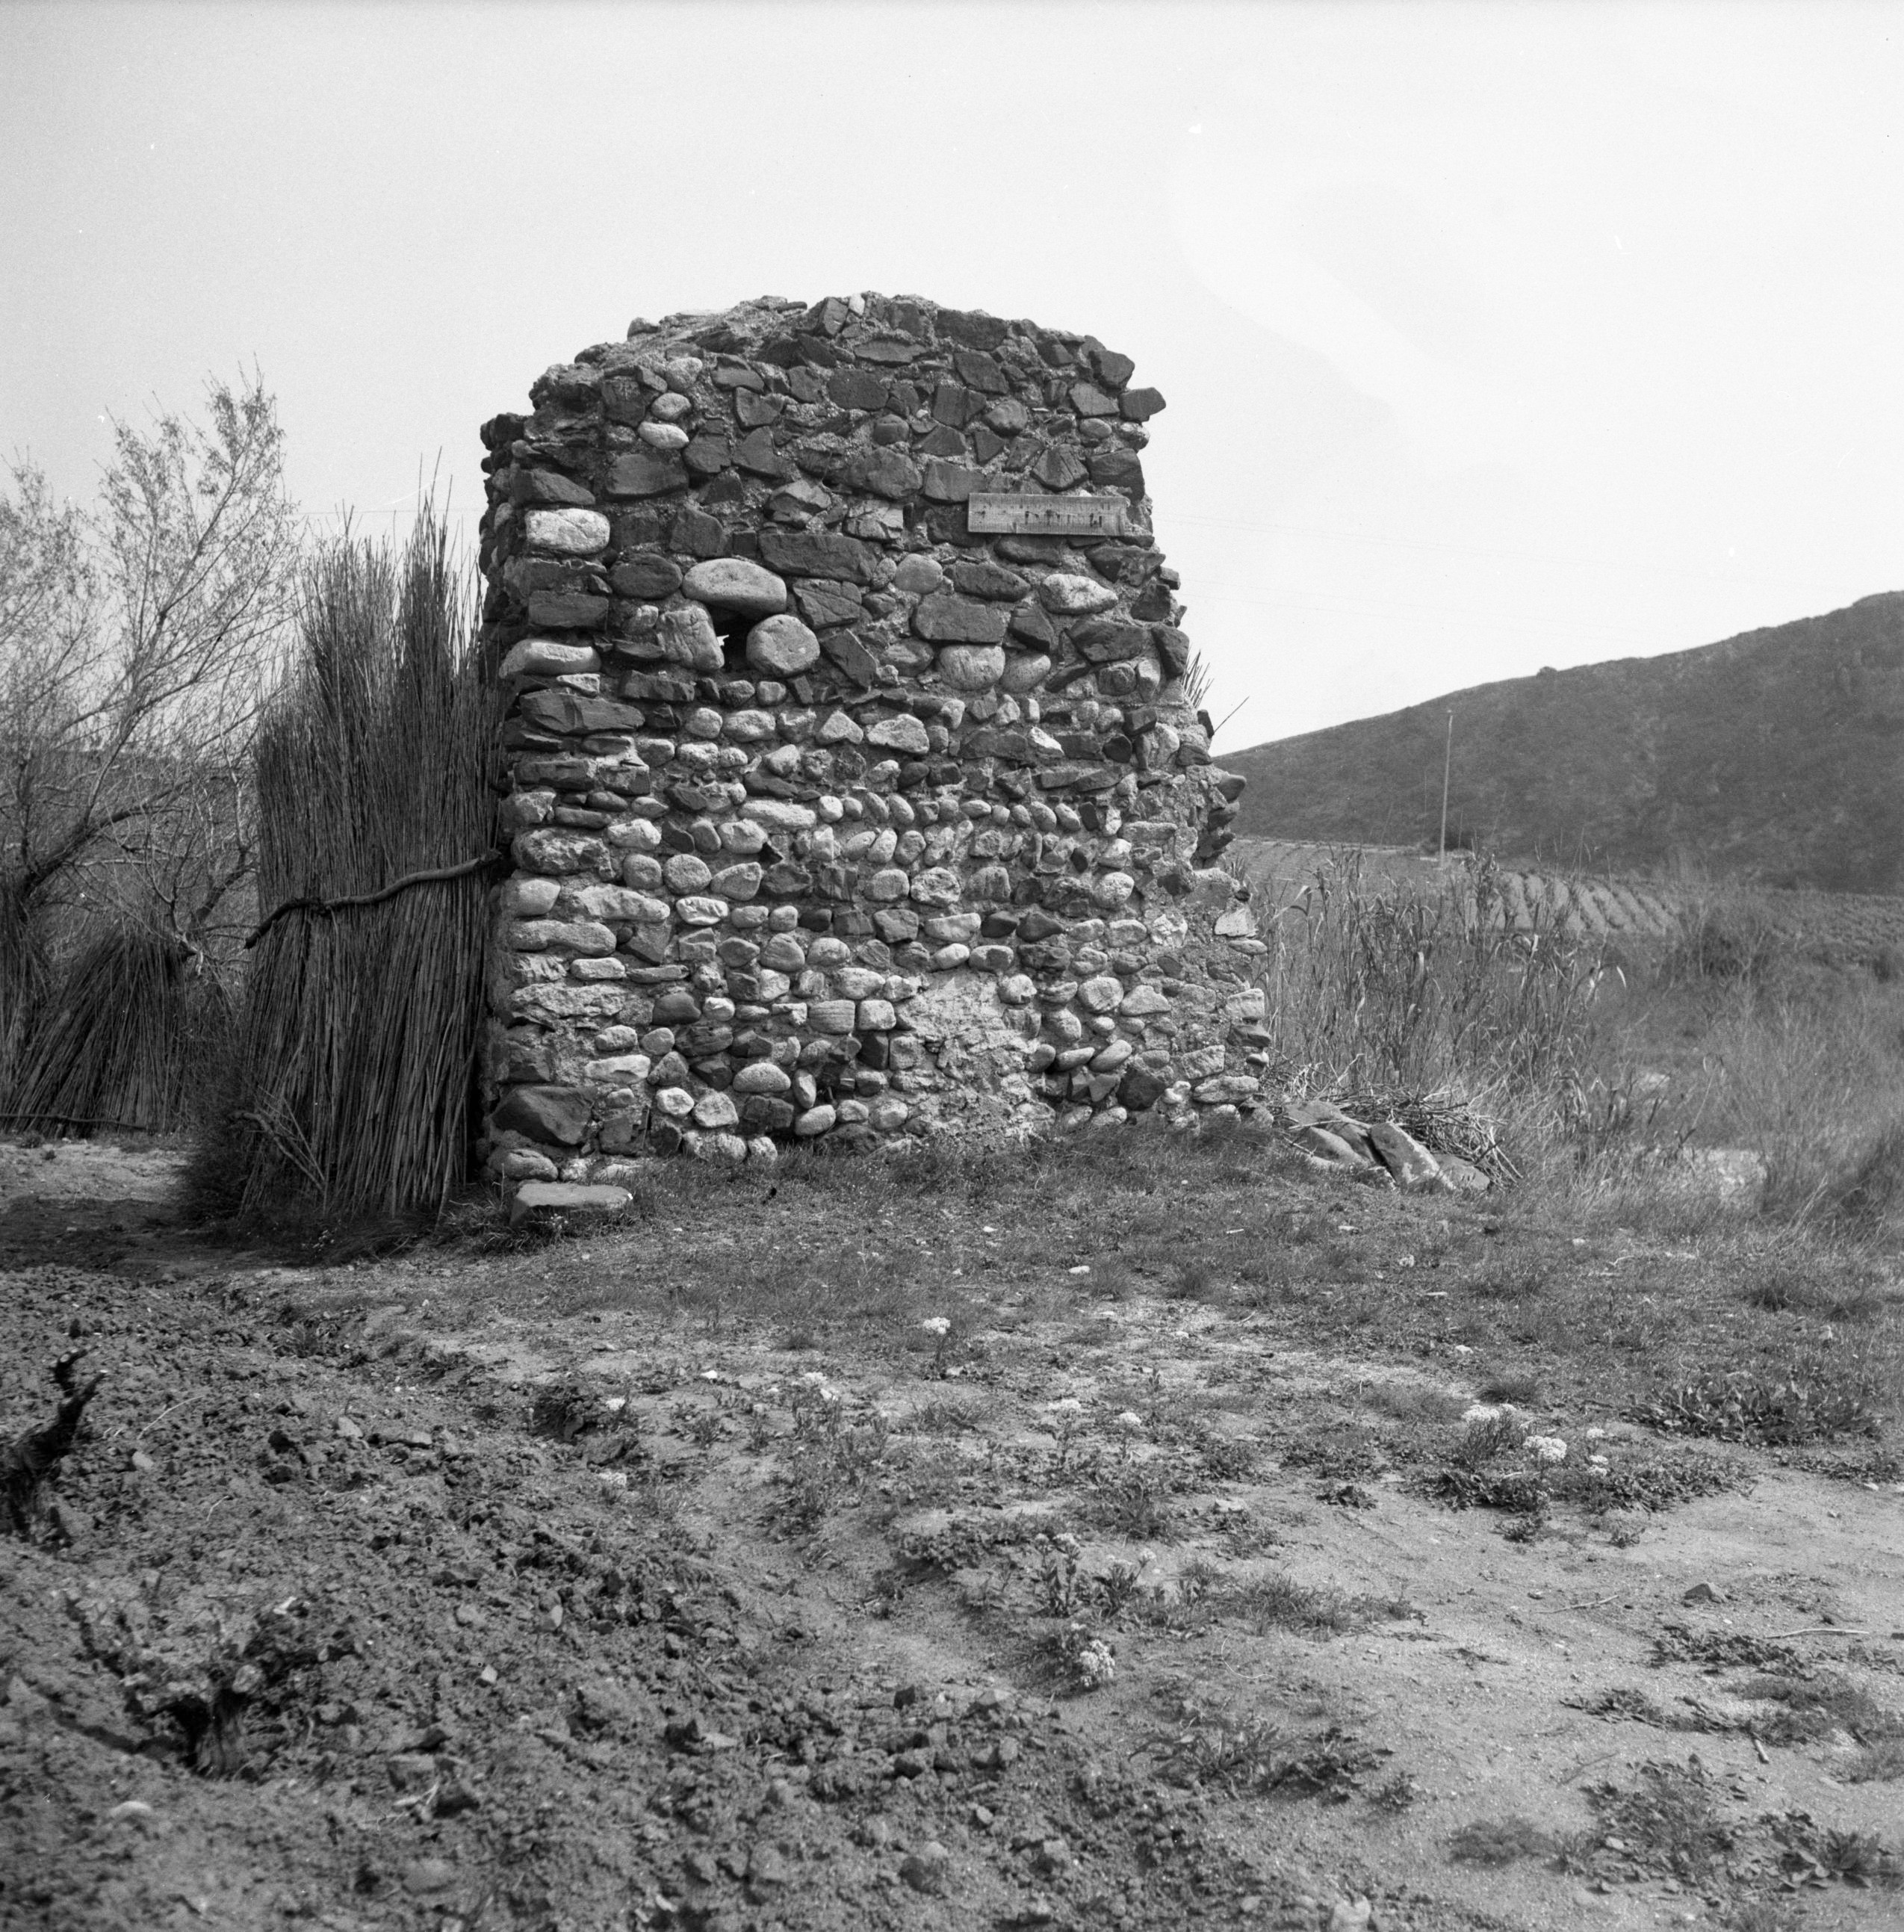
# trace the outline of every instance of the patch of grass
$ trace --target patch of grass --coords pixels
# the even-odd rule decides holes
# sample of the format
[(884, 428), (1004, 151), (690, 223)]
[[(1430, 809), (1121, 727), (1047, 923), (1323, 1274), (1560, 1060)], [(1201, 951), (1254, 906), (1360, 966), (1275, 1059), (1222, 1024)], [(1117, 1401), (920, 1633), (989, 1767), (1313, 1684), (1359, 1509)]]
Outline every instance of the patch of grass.
[(1226, 1607), (1232, 1606), (1257, 1635), (1266, 1634), (1272, 1629), (1339, 1634), (1357, 1626), (1363, 1620), (1353, 1602), (1340, 1592), (1304, 1586), (1284, 1573), (1272, 1572), (1254, 1576), (1234, 1588), (1228, 1597)]
[(1779, 1455), (1780, 1466), (1796, 1468), (1834, 1480), (1867, 1486), (1888, 1485), (1904, 1482), (1904, 1454), (1868, 1438), (1837, 1448), (1810, 1448)]
[(1483, 1378), (1477, 1389), (1479, 1399), (1483, 1402), (1527, 1406), (1539, 1403), (1542, 1396), (1538, 1377), (1525, 1372), (1498, 1372)]
[(1792, 1812), (1774, 1821), (1771, 1831), (1783, 1850), (1782, 1866), (1787, 1881), (1817, 1883), (1840, 1882), (1858, 1889), (1904, 1888), (1904, 1856), (1874, 1834), (1822, 1826), (1803, 1812)]
[(968, 1433), (979, 1427), (984, 1413), (983, 1404), (938, 1396), (922, 1402), (913, 1411), (909, 1420), (913, 1431), (922, 1435), (946, 1436)]
[(1706, 1370), (1675, 1387), (1668, 1395), (1636, 1407), (1633, 1418), (1666, 1432), (1762, 1444), (1798, 1445), (1852, 1436), (1876, 1436), (1881, 1432), (1878, 1391), (1868, 1376), (1822, 1363), (1784, 1372)]
[(1211, 1708), (1180, 1690), (1165, 1694), (1174, 1707), (1170, 1732), (1154, 1742), (1165, 1778), (1180, 1786), (1213, 1786), (1232, 1796), (1318, 1796), (1330, 1803), (1346, 1802), (1388, 1754), (1333, 1724), (1316, 1735), (1293, 1736), (1272, 1719)]
[(1651, 1661), (1656, 1667), (1673, 1663), (1692, 1663), (1729, 1668), (1755, 1668), (1790, 1677), (1804, 1676), (1810, 1667), (1798, 1653), (1784, 1644), (1733, 1630), (1700, 1630), (1682, 1624), (1668, 1623), (1655, 1636)]
[(1379, 1382), (1366, 1386), (1358, 1392), (1358, 1400), (1364, 1406), (1402, 1423), (1444, 1425), (1456, 1422), (1466, 1406), (1461, 1398), (1442, 1390), (1412, 1384)]
[(1310, 1637), (1330, 1637), (1366, 1628), (1377, 1620), (1420, 1619), (1423, 1612), (1400, 1596), (1351, 1595), (1331, 1588), (1309, 1586), (1278, 1570), (1240, 1577), (1199, 1557), (1184, 1564), (1174, 1591), (1160, 1589), (1132, 1600), (1132, 1612), (1139, 1620), (1161, 1628), (1183, 1631), (1204, 1630), (1215, 1624), (1240, 1623), (1259, 1637), (1278, 1630)]
[(1464, 1274), (1459, 1280), (1464, 1292), (1480, 1300), (1516, 1304), (1538, 1297), (1549, 1284), (1548, 1270), (1538, 1264), (1510, 1258), (1490, 1262)]
[(1886, 1309), (1894, 1291), (1889, 1270), (1874, 1256), (1848, 1254), (1837, 1258), (1837, 1264), (1822, 1270), (1811, 1256), (1795, 1264), (1776, 1246), (1748, 1262), (1740, 1294), (1750, 1306), (1775, 1314), (1802, 1314), (1835, 1322), (1863, 1322), (1874, 1319)]
[(1280, 1459), (1285, 1468), (1312, 1470), (1327, 1481), (1349, 1482), (1376, 1477), (1390, 1468), (1390, 1443), (1384, 1435), (1357, 1424), (1342, 1424), (1315, 1430), (1279, 1446)]
[(1734, 1842), (1734, 1833), (1720, 1817), (1710, 1778), (1696, 1760), (1682, 1766), (1668, 1763), (1643, 1765), (1637, 1786), (1624, 1786), (1607, 1783), (1588, 1786), (1585, 1794), (1599, 1822), (1599, 1837), (1618, 1837), (1625, 1847), (1621, 1856), (1628, 1865), (1652, 1876), (1698, 1883), (1708, 1880), (1720, 1867)]
[(1613, 1687), (1584, 1698), (1563, 1700), (1565, 1703), (1586, 1714), (1616, 1721), (1636, 1722), (1659, 1729), (1675, 1730), (1701, 1730), (1714, 1728), (1699, 1717), (1669, 1712), (1643, 1691), (1633, 1687)]
[(1625, 1456), (1603, 1470), (1570, 1460), (1549, 1474), (1549, 1496), (1601, 1514), (1638, 1510), (1656, 1514), (1699, 1498), (1750, 1486), (1751, 1473), (1711, 1456), (1687, 1452), (1666, 1456), (1639, 1458)]
[(1000, 1550), (1020, 1547), (1063, 1530), (1063, 1519), (1051, 1514), (1021, 1514), (957, 1516), (937, 1532), (908, 1533), (898, 1539), (898, 1553), (905, 1562), (922, 1569), (935, 1570), (944, 1574), (979, 1568)]
[(1864, 1750), (1850, 1765), (1840, 1769), (1837, 1774), (1846, 1783), (1888, 1782), (1904, 1780), (1904, 1738), (1892, 1735)]
[(1208, 1262), (1201, 1258), (1191, 1258), (1177, 1262), (1171, 1270), (1165, 1292), (1170, 1299), (1207, 1301), (1216, 1298), (1221, 1290), (1218, 1274)]
[(1250, 1474), (1255, 1467), (1258, 1453), (1255, 1444), (1247, 1440), (1219, 1435), (1205, 1427), (1192, 1431), (1193, 1445), (1203, 1472), (1213, 1480), (1237, 1481)]
[(1759, 1900), (1733, 1904), (1726, 1911), (1722, 1922), (1727, 1932), (1799, 1932), (1802, 1922), (1797, 1906), (1777, 1901)]
[(1544, 1511), (1547, 1496), (1541, 1476), (1533, 1470), (1489, 1471), (1450, 1466), (1417, 1477), (1410, 1487), (1456, 1509), (1485, 1508), (1516, 1514), (1538, 1516)]
[(1835, 1673), (1822, 1672), (1799, 1677), (1780, 1673), (1759, 1674), (1737, 1688), (1735, 1695), (1748, 1700), (1780, 1706), (1771, 1717), (1754, 1723), (1754, 1733), (1770, 1744), (1791, 1744), (1816, 1742), (1841, 1729), (1864, 1747), (1887, 1743), (1904, 1751), (1904, 1716), (1881, 1706), (1860, 1688)]
[(803, 1382), (796, 1384), (792, 1396), (794, 1414), (793, 1448), (783, 1474), (787, 1516), (798, 1529), (810, 1532), (844, 1501), (856, 1496), (886, 1454), (889, 1428), (883, 1414), (868, 1403), (853, 1408), (831, 1390)]
[(1166, 1472), (1150, 1464), (1128, 1468), (1099, 1485), (1090, 1506), (1096, 1526), (1132, 1542), (1169, 1541), (1177, 1533), (1171, 1502), (1171, 1483)]
[(1461, 1827), (1450, 1836), (1449, 1856), (1453, 1862), (1501, 1867), (1528, 1858), (1550, 1858), (1559, 1847), (1553, 1835), (1526, 1817), (1515, 1814), (1500, 1820), (1477, 1820)]

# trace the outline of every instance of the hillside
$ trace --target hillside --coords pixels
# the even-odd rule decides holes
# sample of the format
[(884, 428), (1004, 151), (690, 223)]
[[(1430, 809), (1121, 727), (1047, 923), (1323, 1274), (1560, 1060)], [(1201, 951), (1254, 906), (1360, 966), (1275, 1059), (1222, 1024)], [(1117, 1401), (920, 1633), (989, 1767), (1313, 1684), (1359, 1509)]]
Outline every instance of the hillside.
[(1456, 713), (1449, 839), (1492, 848), (1507, 860), (1634, 873), (1688, 862), (1720, 875), (1842, 892), (1904, 895), (1904, 592), (1868, 597), (1845, 609), (1668, 656), (1616, 661), (1480, 686), (1405, 710), (1229, 754), (1222, 763), (1248, 777), (1238, 832), (1279, 839), (1433, 844), (1438, 830), (1444, 743), (1449, 711)]

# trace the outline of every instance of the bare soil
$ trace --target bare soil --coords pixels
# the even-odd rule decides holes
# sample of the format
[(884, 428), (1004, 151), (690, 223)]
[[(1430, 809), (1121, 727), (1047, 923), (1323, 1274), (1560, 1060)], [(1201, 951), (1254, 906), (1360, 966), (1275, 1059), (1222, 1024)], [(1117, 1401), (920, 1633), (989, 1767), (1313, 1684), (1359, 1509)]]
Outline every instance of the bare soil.
[[(175, 1153), (0, 1149), (0, 1283), (11, 1346), (0, 1363), (0, 1442), (52, 1414), (51, 1362), (79, 1348), (105, 1381), (27, 1538), (0, 1541), (0, 1924), (10, 1928), (783, 1928), (1232, 1925), (1333, 1928), (1897, 1925), (1904, 1666), (1904, 1490), (1867, 1446), (1824, 1458), (1666, 1438), (1624, 1419), (1633, 1359), (1557, 1360), (1519, 1400), (1525, 1421), (1606, 1470), (1519, 1511), (1449, 1504), (1474, 1398), (1538, 1351), (1495, 1336), (1488, 1204), (1387, 1196), (1280, 1165), (1234, 1158), (1173, 1206), (1222, 1244), (1173, 1274), (1141, 1252), (1110, 1194), (1033, 1224), (977, 1187), (940, 1194), (861, 1166), (850, 1183), (674, 1175), (628, 1226), (513, 1250), (492, 1232), (349, 1266), (216, 1246), (177, 1222)], [(1323, 1260), (1233, 1294), (1234, 1256), (1277, 1243)], [(1588, 1272), (1615, 1237), (1568, 1238)]]

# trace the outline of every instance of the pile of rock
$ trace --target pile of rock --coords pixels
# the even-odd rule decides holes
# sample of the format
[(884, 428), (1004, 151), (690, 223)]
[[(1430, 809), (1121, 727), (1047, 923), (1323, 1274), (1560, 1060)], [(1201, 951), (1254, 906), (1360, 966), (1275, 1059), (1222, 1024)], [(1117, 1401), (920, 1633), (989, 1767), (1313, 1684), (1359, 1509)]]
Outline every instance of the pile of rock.
[(548, 370), (532, 388), (533, 411), (487, 424), (484, 648), (510, 696), (505, 823), (514, 872), (499, 892), (490, 992), (488, 1166), (500, 1178), (612, 1184), (643, 1152), (769, 1160), (784, 1140), (862, 1142), (946, 1129), (1013, 1132), (1159, 1111), (1180, 1122), (1255, 1099), (1264, 1036), (1248, 890), (1212, 862), (1227, 843), (1242, 781), (1210, 764), (1207, 722), (1188, 704), (1178, 579), (1153, 544), (1139, 452), (1163, 399), (1095, 338), (871, 295), (671, 318)]

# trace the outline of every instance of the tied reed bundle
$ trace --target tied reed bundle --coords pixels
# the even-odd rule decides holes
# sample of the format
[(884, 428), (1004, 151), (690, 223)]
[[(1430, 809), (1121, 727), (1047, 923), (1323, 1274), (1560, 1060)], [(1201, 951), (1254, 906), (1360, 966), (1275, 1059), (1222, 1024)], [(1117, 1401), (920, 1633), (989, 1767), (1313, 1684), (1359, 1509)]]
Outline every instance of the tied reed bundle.
[[(240, 1214), (255, 1217), (297, 1204), (337, 1218), (436, 1211), (463, 1176), (481, 998), (487, 881), (478, 866), (492, 846), (496, 704), (472, 649), (474, 613), (469, 576), (451, 556), (440, 517), (426, 505), (406, 546), (341, 538), (312, 561), (302, 587), (300, 660), (261, 730), (256, 758), (260, 910), (271, 915), (258, 935), (247, 993), (233, 1117), (239, 1173), (227, 1180)], [(418, 872), (444, 874), (387, 891)]]
[(82, 948), (37, 1015), (5, 1125), (50, 1132), (109, 1128), (163, 1132), (184, 1126), (195, 1096), (197, 1069), (231, 1018), (223, 992), (194, 950), (157, 928), (112, 926)]

